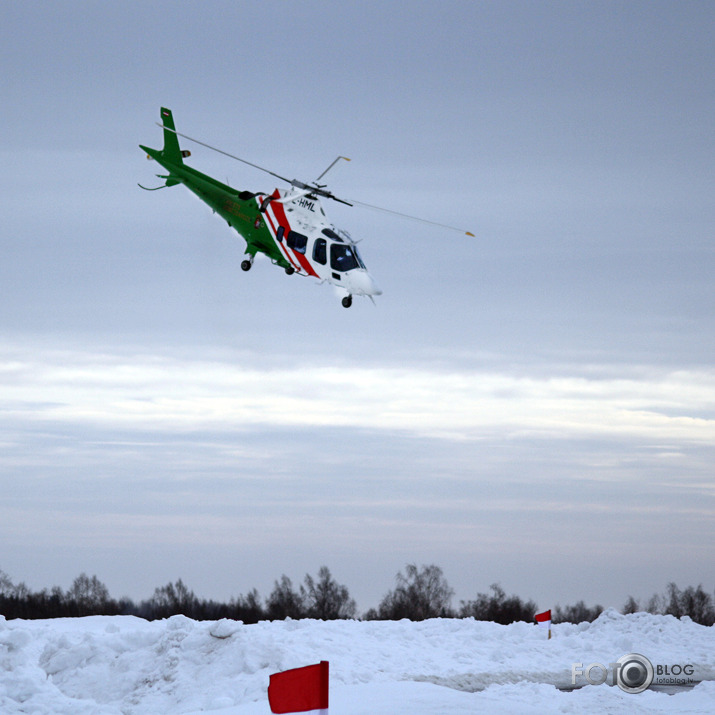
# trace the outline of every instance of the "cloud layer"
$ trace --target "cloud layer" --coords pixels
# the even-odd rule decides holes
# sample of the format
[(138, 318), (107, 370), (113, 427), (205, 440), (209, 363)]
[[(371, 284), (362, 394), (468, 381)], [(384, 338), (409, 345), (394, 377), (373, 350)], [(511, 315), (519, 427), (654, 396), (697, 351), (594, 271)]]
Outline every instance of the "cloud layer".
[[(710, 471), (715, 455), (715, 375), (708, 371), (666, 371), (654, 368), (540, 368), (532, 374), (482, 369), (441, 370), (436, 368), (290, 364), (283, 357), (270, 360), (249, 354), (176, 356), (163, 354), (46, 349), (7, 343), (2, 349), (2, 431), (3, 535), (19, 554), (50, 542), (87, 558), (82, 543), (99, 563), (113, 552), (123, 559), (150, 543), (140, 576), (125, 577), (142, 596), (154, 569), (171, 577), (200, 578), (229, 593), (269, 584), (281, 569), (298, 576), (324, 562), (353, 563), (353, 568), (394, 570), (409, 560), (433, 560), (458, 571), (474, 560), (500, 578), (539, 584), (539, 575), (553, 571), (553, 580), (586, 579), (627, 546), (637, 564), (617, 561), (610, 580), (622, 597), (640, 566), (659, 582), (676, 577), (680, 554), (685, 548), (692, 568), (709, 559), (708, 534), (715, 494)], [(252, 563), (257, 580), (239, 587), (202, 574), (202, 568), (221, 552)], [(374, 578), (353, 588), (366, 608), (381, 596)], [(479, 575), (467, 572), (452, 579), (470, 598)], [(581, 557), (586, 544), (600, 544), (604, 551), (588, 567)], [(568, 575), (561, 572), (564, 558), (581, 562)], [(186, 566), (187, 551), (204, 564)]]

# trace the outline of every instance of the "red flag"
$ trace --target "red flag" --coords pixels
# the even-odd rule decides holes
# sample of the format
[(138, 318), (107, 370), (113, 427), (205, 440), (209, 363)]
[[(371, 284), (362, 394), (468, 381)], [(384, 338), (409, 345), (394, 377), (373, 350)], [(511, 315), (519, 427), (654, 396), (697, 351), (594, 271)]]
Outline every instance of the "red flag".
[(268, 698), (272, 713), (286, 713), (303, 712), (316, 709), (327, 709), (329, 698), (329, 661), (322, 661), (318, 664), (289, 670), (271, 675), (268, 690)]
[(551, 622), (551, 609), (535, 615), (534, 617), (538, 625), (542, 627), (550, 628)]

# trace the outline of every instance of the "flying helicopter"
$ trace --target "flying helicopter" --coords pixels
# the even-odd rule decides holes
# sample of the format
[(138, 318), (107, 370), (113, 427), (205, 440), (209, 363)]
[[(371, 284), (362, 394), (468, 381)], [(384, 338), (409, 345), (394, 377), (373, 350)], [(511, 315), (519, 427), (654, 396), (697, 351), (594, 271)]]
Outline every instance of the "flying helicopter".
[[(347, 231), (336, 227), (328, 219), (320, 199), (329, 199), (349, 206), (358, 205), (475, 236), (470, 232), (357, 201), (338, 198), (321, 181), (340, 161), (350, 161), (347, 157), (339, 156), (311, 183), (288, 179), (265, 168), (176, 131), (172, 110), (163, 107), (159, 110), (162, 121), (156, 125), (163, 129), (164, 147), (160, 150), (139, 145), (149, 158), (156, 161), (169, 173), (156, 175), (165, 184), (151, 188), (139, 184), (140, 188), (151, 191), (182, 184), (222, 217), (246, 242), (245, 258), (241, 263), (242, 271), (249, 271), (257, 254), (262, 253), (288, 274), (310, 276), (335, 286), (342, 295), (342, 306), (350, 308), (354, 296), (366, 296), (372, 300), (382, 292), (363, 262), (355, 242)], [(178, 137), (183, 138), (253, 167), (289, 184), (290, 188), (276, 189), (271, 193), (236, 189), (189, 166), (184, 161), (192, 152), (180, 148)]]

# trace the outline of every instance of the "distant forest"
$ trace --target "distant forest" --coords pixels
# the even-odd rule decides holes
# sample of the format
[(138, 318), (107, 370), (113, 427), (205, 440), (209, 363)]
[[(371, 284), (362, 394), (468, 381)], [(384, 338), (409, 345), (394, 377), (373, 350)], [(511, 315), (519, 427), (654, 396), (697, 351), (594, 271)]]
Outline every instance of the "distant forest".
[[(439, 566), (409, 564), (395, 576), (395, 587), (386, 593), (379, 605), (358, 616), (356, 604), (346, 586), (337, 583), (326, 566), (321, 567), (315, 578), (307, 574), (303, 582), (296, 587), (286, 575), (275, 581), (274, 588), (265, 599), (254, 589), (225, 603), (201, 599), (181, 580), (156, 588), (150, 599), (137, 603), (127, 598), (113, 599), (105, 585), (96, 577), (81, 573), (66, 592), (58, 587), (33, 593), (24, 583), (15, 584), (7, 574), (0, 569), (0, 614), (6, 618), (40, 619), (97, 615), (133, 615), (149, 620), (161, 619), (180, 614), (198, 620), (234, 619), (249, 623), (272, 620), (312, 618), (326, 620), (345, 619), (384, 620), (473, 617), (477, 620), (494, 622), (506, 625), (518, 621), (532, 622), (538, 609), (535, 602), (506, 594), (499, 584), (492, 584), (489, 593), (477, 593), (475, 600), (461, 601), (458, 609), (451, 606), (454, 593)], [(630, 595), (621, 610), (624, 615), (641, 611), (678, 617), (687, 616), (697, 623), (708, 626), (715, 624), (714, 598), (700, 586), (681, 589), (674, 583), (669, 583), (664, 594), (655, 594), (643, 605)], [(573, 605), (552, 608), (552, 622), (593, 622), (604, 609), (599, 604), (591, 607), (580, 601)]]

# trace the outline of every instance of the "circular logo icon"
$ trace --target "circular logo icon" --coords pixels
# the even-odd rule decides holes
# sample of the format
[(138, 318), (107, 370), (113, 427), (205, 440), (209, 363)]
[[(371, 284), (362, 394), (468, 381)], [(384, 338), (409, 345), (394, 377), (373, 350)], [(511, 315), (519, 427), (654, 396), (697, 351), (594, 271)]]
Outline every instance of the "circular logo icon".
[(649, 659), (640, 654), (635, 653), (631, 653), (621, 657), (616, 661), (619, 666), (616, 673), (616, 680), (619, 687), (627, 693), (638, 693), (642, 692), (649, 687), (654, 678), (654, 669), (652, 664)]

